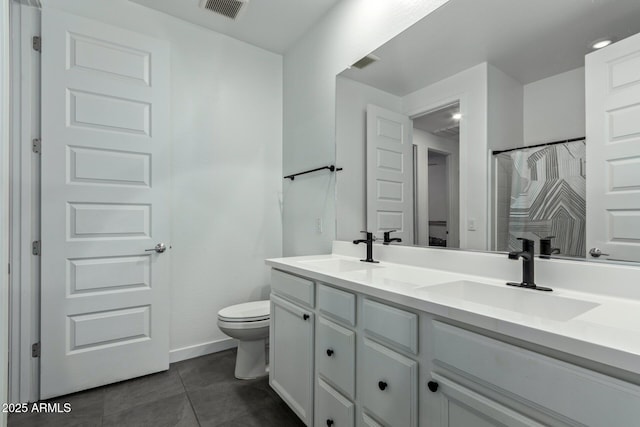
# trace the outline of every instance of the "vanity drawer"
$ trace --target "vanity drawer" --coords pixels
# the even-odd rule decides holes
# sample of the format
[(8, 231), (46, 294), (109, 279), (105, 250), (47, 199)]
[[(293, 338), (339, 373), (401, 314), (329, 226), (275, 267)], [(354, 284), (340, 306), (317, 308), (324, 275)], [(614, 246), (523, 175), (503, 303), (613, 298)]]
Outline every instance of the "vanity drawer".
[(273, 269), (271, 275), (271, 288), (274, 293), (298, 303), (306, 305), (313, 308), (315, 303), (314, 296), (314, 282), (308, 279), (296, 276)]
[(320, 379), (318, 381), (318, 391), (315, 424), (317, 426), (342, 427), (353, 427), (355, 415), (354, 404), (344, 397), (325, 382)]
[(362, 360), (363, 366), (359, 371), (362, 376), (360, 383), (363, 389), (358, 392), (362, 403), (366, 411), (382, 421), (385, 425), (397, 427), (409, 427), (417, 425), (417, 393), (418, 367), (417, 362), (395, 352), (370, 340), (365, 339)]
[(354, 294), (327, 286), (322, 284), (318, 284), (318, 309), (324, 314), (350, 326), (355, 326), (355, 310), (356, 298)]
[(534, 407), (541, 408), (553, 418), (566, 417), (580, 424), (588, 425), (617, 426), (637, 425), (640, 415), (640, 387), (620, 380), (490, 338), (434, 320), (433, 334), (435, 359), (434, 364), (437, 370), (446, 370), (452, 367), (463, 376), (472, 381), (490, 383), (493, 389), (500, 390), (502, 394), (519, 396), (520, 400), (532, 402)]
[(364, 328), (365, 332), (375, 338), (388, 343), (393, 346), (416, 355), (418, 351), (418, 315), (380, 303), (365, 299), (363, 305)]
[(320, 315), (317, 328), (316, 363), (318, 373), (331, 383), (348, 397), (353, 399), (355, 392), (355, 333), (321, 316)]
[(369, 416), (363, 412), (361, 416), (361, 419), (360, 426), (365, 427), (384, 427), (376, 421), (374, 420)]

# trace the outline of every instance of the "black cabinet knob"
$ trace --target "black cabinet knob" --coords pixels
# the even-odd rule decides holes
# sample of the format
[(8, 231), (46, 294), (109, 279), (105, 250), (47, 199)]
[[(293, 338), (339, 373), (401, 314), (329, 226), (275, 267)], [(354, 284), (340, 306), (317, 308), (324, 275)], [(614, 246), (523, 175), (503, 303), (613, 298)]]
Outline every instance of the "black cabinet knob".
[(335, 422), (331, 419), (327, 419), (326, 421), (326, 425), (329, 427), (331, 427), (334, 423)]
[(327, 349), (326, 352), (327, 356), (331, 357), (334, 353), (334, 350), (332, 349)]
[(388, 385), (387, 383), (383, 381), (379, 381), (378, 384), (379, 389), (383, 391), (388, 387)]
[(304, 315), (303, 313), (303, 320), (308, 320), (310, 317), (310, 315), (305, 313)]
[(439, 385), (437, 382), (433, 381), (429, 381), (427, 385), (429, 390), (432, 392), (436, 392), (438, 389)]

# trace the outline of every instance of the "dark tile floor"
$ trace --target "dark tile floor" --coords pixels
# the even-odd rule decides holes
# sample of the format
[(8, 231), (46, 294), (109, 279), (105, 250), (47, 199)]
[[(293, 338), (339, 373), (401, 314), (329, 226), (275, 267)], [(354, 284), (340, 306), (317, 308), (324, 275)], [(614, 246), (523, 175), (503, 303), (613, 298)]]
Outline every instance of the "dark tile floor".
[(304, 425), (268, 385), (268, 379), (241, 381), (234, 378), (235, 349), (172, 364), (168, 371), (53, 399), (49, 402), (69, 402), (73, 410), (67, 414), (12, 414), (9, 418), (9, 427), (32, 427), (119, 426), (154, 427), (171, 426), (190, 427), (194, 426), (255, 427), (291, 427)]

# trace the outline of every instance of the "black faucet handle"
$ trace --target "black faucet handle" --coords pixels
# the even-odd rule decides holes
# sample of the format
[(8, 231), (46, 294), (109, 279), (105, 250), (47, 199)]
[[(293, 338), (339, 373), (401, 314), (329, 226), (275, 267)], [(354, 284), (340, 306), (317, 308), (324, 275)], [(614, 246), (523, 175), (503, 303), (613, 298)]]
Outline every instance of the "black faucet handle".
[(523, 252), (529, 252), (533, 253), (535, 244), (534, 240), (520, 237), (516, 239), (522, 241)]
[(520, 253), (518, 252), (509, 252), (508, 254), (508, 258), (512, 260), (518, 260), (520, 255)]
[(360, 232), (366, 234), (366, 238), (364, 239), (358, 239), (353, 241), (353, 244), (374, 242), (376, 239), (372, 232), (364, 231), (362, 231)]
[(383, 233), (384, 239), (385, 242), (389, 242), (390, 238), (390, 234), (399, 231), (397, 230), (390, 230)]
[(530, 239), (519, 237), (516, 239), (524, 242), (522, 243), (527, 242), (533, 242), (535, 241)]
[(555, 254), (559, 254), (560, 252), (560, 248), (553, 248), (551, 245), (551, 240), (556, 237), (554, 236), (548, 236), (540, 239), (540, 255), (546, 258), (549, 258), (549, 255)]
[(555, 236), (548, 236), (543, 238), (542, 239), (541, 237), (539, 241), (541, 245), (550, 245), (553, 238), (555, 238)]

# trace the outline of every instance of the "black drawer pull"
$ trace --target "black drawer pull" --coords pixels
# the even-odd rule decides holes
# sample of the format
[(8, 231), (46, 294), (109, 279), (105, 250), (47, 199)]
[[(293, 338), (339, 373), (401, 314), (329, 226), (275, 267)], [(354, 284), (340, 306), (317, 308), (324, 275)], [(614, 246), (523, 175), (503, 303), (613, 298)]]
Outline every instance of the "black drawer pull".
[(303, 320), (308, 320), (310, 317), (310, 315), (305, 313), (304, 315), (303, 313)]
[(326, 352), (327, 356), (331, 357), (334, 353), (334, 350), (332, 349), (327, 349)]
[(438, 389), (439, 385), (437, 382), (433, 381), (429, 381), (427, 384), (428, 388), (431, 392), (436, 392)]
[(388, 385), (387, 383), (383, 381), (379, 381), (378, 384), (379, 389), (383, 391), (388, 387)]
[(326, 421), (326, 425), (329, 427), (331, 427), (334, 423), (335, 422), (331, 419), (327, 419)]

